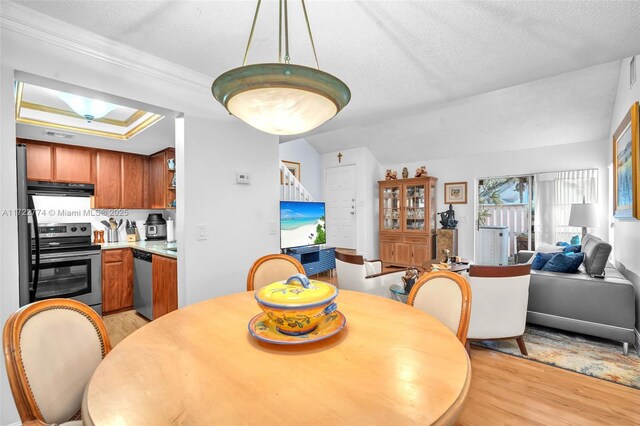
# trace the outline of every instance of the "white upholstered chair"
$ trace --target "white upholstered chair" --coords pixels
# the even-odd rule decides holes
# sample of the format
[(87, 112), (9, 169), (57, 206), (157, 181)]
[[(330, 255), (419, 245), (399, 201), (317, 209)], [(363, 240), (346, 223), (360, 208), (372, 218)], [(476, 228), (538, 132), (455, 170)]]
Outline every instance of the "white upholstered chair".
[(382, 262), (379, 260), (365, 261), (362, 256), (354, 254), (349, 254), (336, 251), (336, 269), (338, 281), (338, 286), (340, 289), (357, 291), (380, 296), (390, 298), (390, 292), (389, 287), (393, 284), (404, 285), (401, 277), (405, 274), (405, 270), (386, 272), (382, 272)]
[(5, 324), (3, 336), (3, 346), (10, 387), (22, 422), (31, 425), (52, 424), (81, 425), (80, 416), (82, 398), (86, 386), (99, 363), (111, 349), (106, 330), (100, 316), (87, 305), (71, 299), (49, 299), (27, 305), (12, 314)]
[(529, 294), (530, 269), (531, 265), (527, 264), (508, 266), (489, 266), (471, 265), (469, 272), (469, 280), (473, 296), (472, 309), (468, 335), (468, 340), (516, 339), (520, 350), (523, 355), (528, 355), (523, 337), (525, 327)]
[(250, 270), (247, 279), (247, 291), (251, 291), (259, 289), (274, 282), (287, 279), (291, 276), (300, 273), (305, 274), (304, 268), (296, 258), (283, 254), (271, 254), (262, 257), (255, 261)]
[(469, 284), (463, 276), (449, 271), (438, 271), (425, 274), (415, 283), (408, 296), (408, 304), (424, 311), (433, 316), (449, 328), (456, 335), (463, 345), (466, 345), (467, 334), (471, 307), (471, 290)]

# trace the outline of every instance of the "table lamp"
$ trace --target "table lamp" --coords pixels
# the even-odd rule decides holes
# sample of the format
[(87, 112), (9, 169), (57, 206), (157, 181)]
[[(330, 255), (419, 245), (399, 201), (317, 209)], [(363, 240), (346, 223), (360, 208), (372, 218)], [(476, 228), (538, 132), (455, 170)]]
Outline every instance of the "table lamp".
[(596, 227), (598, 224), (598, 219), (597, 204), (583, 203), (579, 204), (572, 204), (571, 207), (570, 216), (568, 225), (571, 226), (582, 227), (582, 239), (586, 235), (587, 227)]

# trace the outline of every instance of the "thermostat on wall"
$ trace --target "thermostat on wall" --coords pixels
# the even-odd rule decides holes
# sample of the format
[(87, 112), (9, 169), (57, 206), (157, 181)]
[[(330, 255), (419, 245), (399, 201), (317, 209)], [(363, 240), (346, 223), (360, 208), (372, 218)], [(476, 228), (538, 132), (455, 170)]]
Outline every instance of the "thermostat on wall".
[(250, 184), (250, 176), (248, 173), (238, 172), (236, 174), (236, 183), (239, 184)]

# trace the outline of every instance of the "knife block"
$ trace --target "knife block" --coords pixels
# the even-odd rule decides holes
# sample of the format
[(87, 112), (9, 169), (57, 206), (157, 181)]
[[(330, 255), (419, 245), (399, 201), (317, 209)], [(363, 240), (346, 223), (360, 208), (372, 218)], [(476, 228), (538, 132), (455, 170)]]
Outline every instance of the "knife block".
[(140, 241), (138, 230), (136, 229), (134, 234), (127, 234), (127, 242), (135, 242)]

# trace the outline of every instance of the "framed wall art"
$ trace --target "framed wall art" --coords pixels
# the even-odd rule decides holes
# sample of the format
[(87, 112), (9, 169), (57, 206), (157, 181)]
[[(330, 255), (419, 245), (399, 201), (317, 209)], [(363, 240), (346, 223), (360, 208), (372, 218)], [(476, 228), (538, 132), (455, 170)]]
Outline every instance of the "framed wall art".
[(613, 136), (613, 186), (614, 218), (633, 218), (640, 219), (640, 145), (639, 103), (635, 102), (632, 106), (618, 127)]
[[(301, 164), (298, 162), (288, 161), (282, 160), (282, 162), (300, 183), (301, 181)], [(283, 177), (281, 172), (281, 185), (283, 181)]]
[(467, 182), (453, 182), (451, 183), (445, 183), (444, 186), (445, 197), (444, 204), (467, 204)]

